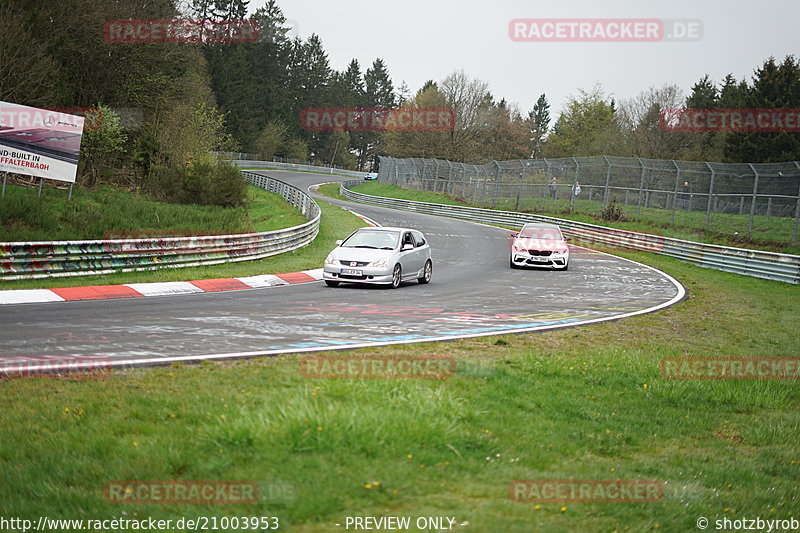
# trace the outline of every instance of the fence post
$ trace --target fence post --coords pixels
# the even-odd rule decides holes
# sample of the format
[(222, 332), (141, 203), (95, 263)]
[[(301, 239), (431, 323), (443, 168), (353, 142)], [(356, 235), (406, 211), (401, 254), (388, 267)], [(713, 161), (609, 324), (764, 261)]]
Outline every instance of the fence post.
[[(0, 196), (0, 197), (4, 197), (5, 195), (6, 184), (8, 172), (4, 172), (3, 178), (2, 189), (2, 193)], [(800, 203), (797, 205), (800, 206)]]
[(551, 168), (551, 164), (547, 160), (547, 158), (544, 158), (544, 162), (546, 163), (547, 168), (545, 173), (545, 177), (543, 189), (542, 204), (542, 210), (545, 211), (545, 205), (548, 193), (548, 188), (549, 186), (548, 181), (550, 173)]
[(493, 207), (497, 208), (497, 203), (499, 191), (499, 180), (500, 166), (497, 161), (493, 161), (495, 168), (495, 186), (493, 203)]
[(712, 206), (714, 188), (715, 176), (715, 171), (707, 161), (706, 165), (711, 171), (711, 176), (708, 195), (707, 202), (707, 210), (705, 223), (704, 228), (708, 228)]
[(570, 194), (570, 208), (569, 213), (572, 214), (574, 209), (575, 193), (578, 181), (578, 177), (580, 165), (576, 158), (572, 156), (572, 159), (576, 166), (575, 174), (573, 184), (571, 189), (569, 190)]
[(608, 165), (604, 191), (603, 206), (604, 210), (606, 208), (609, 198), (609, 189), (611, 173), (611, 165), (610, 161), (607, 156), (603, 156)]
[(674, 192), (672, 202), (672, 218), (671, 223), (674, 227), (675, 223), (675, 219), (677, 202), (677, 197), (680, 179), (681, 171), (675, 160), (671, 160), (676, 169), (676, 176), (675, 181)]
[(452, 187), (452, 163), (448, 160), (446, 160), (448, 165), (448, 179), (447, 183), (443, 192), (446, 194), (451, 194), (450, 188)]
[(751, 205), (750, 215), (748, 227), (748, 236), (750, 236), (752, 232), (755, 212), (756, 206), (757, 192), (758, 190), (759, 174), (751, 162), (749, 165), (755, 176), (754, 183), (752, 200)]
[(641, 203), (641, 199), (643, 190), (645, 173), (645, 166), (641, 159), (642, 158), (637, 158), (637, 160), (641, 166), (641, 170), (640, 183), (639, 189), (637, 197), (637, 217), (640, 217)]
[(470, 177), (470, 183), (472, 187), (472, 205), (477, 205), (476, 202), (478, 186), (478, 176), (477, 167), (474, 165), (472, 165), (475, 178), (474, 185)]
[(520, 201), (521, 193), (524, 181), (525, 166), (525, 162), (521, 160), (520, 162), (521, 166), (520, 178), (520, 182), (517, 189), (516, 207), (515, 211), (519, 212), (520, 208)]
[[(792, 244), (795, 244), (798, 232), (798, 223), (800, 220), (800, 190), (798, 190), (798, 197), (796, 206), (795, 219), (794, 229), (791, 241)], [(800, 162), (794, 161), (796, 167), (800, 170)]]
[(43, 178), (39, 178), (39, 183), (37, 199), (40, 199), (41, 197), (42, 188), (43, 184)]

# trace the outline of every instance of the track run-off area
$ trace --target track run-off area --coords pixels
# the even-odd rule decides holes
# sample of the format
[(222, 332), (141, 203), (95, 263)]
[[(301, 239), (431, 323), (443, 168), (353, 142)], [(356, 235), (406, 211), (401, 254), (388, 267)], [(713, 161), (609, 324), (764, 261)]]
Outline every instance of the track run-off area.
[(434, 270), (431, 284), (407, 283), (397, 290), (368, 286), (342, 285), (333, 289), (320, 282), (269, 288), (157, 297), (10, 305), (0, 306), (0, 365), (48, 358), (56, 362), (67, 358), (102, 361), (104, 366), (122, 366), (244, 357), (433, 341), (576, 326), (656, 311), (680, 301), (686, 292), (679, 282), (656, 268), (573, 245), (569, 271), (508, 268), (511, 231), (468, 222), (334, 200), (314, 194), (313, 185), (333, 181), (330, 175), (276, 171), (262, 172), (306, 190), (321, 199), (351, 210), (383, 225), (415, 228), (426, 234), (433, 251)]

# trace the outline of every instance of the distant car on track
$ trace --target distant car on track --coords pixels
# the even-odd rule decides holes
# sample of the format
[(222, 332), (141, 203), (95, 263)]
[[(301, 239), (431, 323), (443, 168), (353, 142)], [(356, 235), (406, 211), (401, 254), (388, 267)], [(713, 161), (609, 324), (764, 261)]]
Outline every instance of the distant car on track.
[(341, 283), (386, 284), (393, 288), (399, 287), (402, 282), (416, 279), (421, 284), (429, 284), (432, 274), (432, 264), (431, 249), (424, 235), (416, 230), (405, 228), (379, 227), (371, 227), (358, 229), (343, 241), (337, 241), (337, 246), (326, 258), (323, 271), (323, 279), (328, 286), (335, 287)]
[(510, 257), (510, 267), (515, 268), (525, 266), (548, 266), (555, 269), (568, 270), (569, 265), (570, 253), (567, 243), (569, 239), (564, 237), (558, 225), (546, 223), (530, 223), (524, 225), (520, 231), (512, 235), (513, 239)]
[(373, 181), (378, 179), (378, 174), (374, 172), (370, 173), (368, 173), (364, 178), (365, 181)]

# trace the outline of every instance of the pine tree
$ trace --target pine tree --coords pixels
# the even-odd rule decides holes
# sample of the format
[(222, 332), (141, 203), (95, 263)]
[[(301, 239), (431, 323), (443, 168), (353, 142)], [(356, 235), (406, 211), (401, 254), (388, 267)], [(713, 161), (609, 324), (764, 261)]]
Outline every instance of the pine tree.
[(531, 134), (532, 152), (529, 157), (536, 158), (540, 158), (543, 154), (543, 148), (550, 122), (550, 106), (544, 93), (541, 94), (533, 108), (528, 114), (528, 126)]

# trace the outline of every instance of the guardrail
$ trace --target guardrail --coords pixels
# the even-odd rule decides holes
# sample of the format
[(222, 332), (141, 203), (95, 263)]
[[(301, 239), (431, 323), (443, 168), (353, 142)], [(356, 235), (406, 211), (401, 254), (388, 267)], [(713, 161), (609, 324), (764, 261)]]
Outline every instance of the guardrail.
[(358, 181), (348, 181), (341, 184), (339, 193), (346, 199), (360, 203), (501, 226), (520, 227), (527, 222), (546, 222), (558, 224), (566, 235), (575, 238), (577, 243), (588, 245), (603, 245), (652, 252), (677, 258), (699, 266), (761, 278), (796, 284), (800, 283), (800, 256), (701, 243), (654, 235), (640, 233), (534, 214), (404, 200), (366, 195), (349, 189), (364, 182)]
[(333, 167), (325, 167), (303, 164), (287, 163), (267, 161), (241, 160), (231, 160), (230, 162), (233, 166), (251, 168), (283, 170), (331, 174), (345, 177), (362, 178), (367, 175), (367, 172), (363, 172), (341, 169)]
[(181, 237), (42, 242), (14, 242), (0, 243), (0, 280), (28, 279), (99, 274), (197, 266), (259, 259), (297, 249), (310, 244), (319, 232), (320, 209), (314, 200), (301, 190), (276, 179), (247, 172), (242, 172), (246, 179), (257, 186), (281, 196), (298, 209), (309, 220), (304, 224), (284, 229), (255, 233)]

